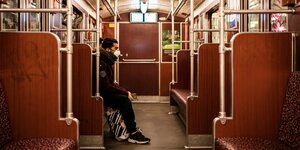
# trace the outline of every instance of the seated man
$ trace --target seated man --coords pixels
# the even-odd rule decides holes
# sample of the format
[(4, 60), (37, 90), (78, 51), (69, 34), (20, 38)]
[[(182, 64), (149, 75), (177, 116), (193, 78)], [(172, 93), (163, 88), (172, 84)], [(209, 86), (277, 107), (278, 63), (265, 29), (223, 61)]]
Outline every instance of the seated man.
[(150, 139), (144, 136), (141, 131), (137, 129), (135, 119), (135, 115), (133, 110), (131, 101), (133, 98), (130, 92), (124, 88), (119, 86), (118, 84), (114, 83), (114, 71), (113, 66), (115, 62), (120, 54), (120, 52), (118, 49), (118, 41), (114, 39), (107, 38), (102, 41), (102, 47), (100, 51), (100, 93), (104, 100), (104, 106), (110, 107), (112, 108), (119, 109), (123, 117), (125, 124), (127, 128), (127, 132), (130, 133), (128, 140), (130, 143), (145, 144), (150, 142)]

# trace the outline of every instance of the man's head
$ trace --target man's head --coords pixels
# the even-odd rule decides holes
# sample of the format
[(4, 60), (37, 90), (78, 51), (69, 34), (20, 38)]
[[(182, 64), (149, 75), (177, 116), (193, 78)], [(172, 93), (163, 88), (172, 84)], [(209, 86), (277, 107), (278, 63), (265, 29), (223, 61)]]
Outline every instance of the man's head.
[(104, 49), (113, 53), (114, 53), (114, 51), (118, 50), (119, 47), (118, 42), (116, 39), (110, 38), (105, 38), (103, 41), (102, 45), (102, 49), (103, 47)]

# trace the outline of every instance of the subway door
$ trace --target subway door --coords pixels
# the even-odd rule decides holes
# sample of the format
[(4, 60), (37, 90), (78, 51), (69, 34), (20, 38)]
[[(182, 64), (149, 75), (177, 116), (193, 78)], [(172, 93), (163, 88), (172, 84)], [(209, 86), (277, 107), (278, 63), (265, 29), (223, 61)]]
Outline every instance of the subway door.
[(143, 23), (139, 24), (140, 23), (119, 23), (119, 45), (122, 55), (119, 60), (119, 84), (127, 89), (133, 93), (137, 93), (139, 95), (159, 95), (159, 44), (158, 46), (159, 40), (158, 23), (147, 24)]

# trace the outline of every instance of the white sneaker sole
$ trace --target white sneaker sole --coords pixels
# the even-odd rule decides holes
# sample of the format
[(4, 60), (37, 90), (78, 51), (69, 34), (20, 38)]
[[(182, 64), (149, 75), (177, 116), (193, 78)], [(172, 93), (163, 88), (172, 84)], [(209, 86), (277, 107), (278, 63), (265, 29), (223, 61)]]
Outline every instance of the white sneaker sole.
[(151, 142), (149, 141), (140, 141), (134, 140), (129, 138), (128, 141), (128, 142), (136, 144), (147, 144)]

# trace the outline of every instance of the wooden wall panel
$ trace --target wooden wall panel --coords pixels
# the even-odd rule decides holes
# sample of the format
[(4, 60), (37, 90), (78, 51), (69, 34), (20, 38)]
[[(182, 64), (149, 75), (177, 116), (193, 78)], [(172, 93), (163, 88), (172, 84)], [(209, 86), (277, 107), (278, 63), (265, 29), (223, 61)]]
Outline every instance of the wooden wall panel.
[(163, 96), (168, 96), (169, 94), (169, 87), (170, 83), (172, 80), (172, 64), (170, 63), (162, 63), (161, 65), (160, 84), (161, 82), (160, 87), (160, 95)]
[(158, 78), (159, 76), (158, 63), (121, 63), (120, 66), (120, 75), (119, 84), (123, 87), (124, 87), (133, 93), (137, 93), (137, 95), (158, 95), (159, 82)]
[[(119, 59), (121, 63), (119, 69), (119, 78), (120, 85), (128, 89), (132, 92), (135, 92), (140, 95), (159, 95), (159, 70), (158, 37), (158, 24), (142, 24), (134, 23), (136, 24), (126, 23), (120, 23), (119, 34), (119, 45), (121, 52), (124, 55)], [(140, 61), (133, 63), (129, 63), (124, 61), (123, 59), (139, 59)], [(155, 59), (153, 62), (142, 61), (146, 59)]]
[[(191, 79), (190, 72), (191, 67), (190, 66), (190, 51), (188, 50), (179, 50), (176, 55), (175, 66), (175, 84), (171, 85), (171, 88), (177, 88), (190, 90), (190, 83)], [(197, 84), (197, 69), (198, 71), (197, 64), (197, 59), (198, 59), (196, 55), (194, 55), (194, 92), (197, 92), (198, 89)], [(179, 71), (176, 71), (177, 70)]]
[(103, 27), (102, 32), (102, 36), (103, 40), (105, 38), (114, 38), (114, 23), (112, 22), (110, 23), (102, 23), (102, 29)]
[(175, 84), (176, 88), (190, 89), (190, 51), (186, 50), (181, 50), (177, 52), (177, 56), (176, 67), (178, 71), (177, 76), (177, 81), (175, 81), (179, 84)]
[(296, 6), (294, 5), (300, 2), (299, 0), (298, 0), (282, 0), (282, 6), (292, 6), (290, 7)]
[(290, 33), (240, 33), (234, 38), (233, 45), (233, 80), (234, 96), (233, 94), (234, 105), (233, 120), (228, 120), (225, 126), (217, 124), (217, 137), (230, 136), (264, 137), (266, 138), (275, 139), (278, 135), (283, 101), (285, 98), (285, 94), (288, 78), (291, 72), (291, 49), (292, 41)]
[(1, 47), (0, 52), (0, 79), (2, 80), (6, 96), (8, 102), (10, 123), (13, 133), (12, 132), (14, 139), (18, 139), (36, 137), (61, 137), (72, 138), (77, 141), (78, 135), (78, 124), (74, 121), (69, 127), (64, 120), (59, 120), (59, 93), (60, 89), (59, 84), (59, 76), (58, 55), (60, 46), (59, 45), (57, 37), (50, 33), (4, 33), (0, 33), (0, 43)]
[[(212, 122), (214, 118), (218, 116), (219, 111), (220, 99), (220, 87), (219, 89), (220, 83), (219, 78), (220, 74), (219, 67), (219, 44), (202, 44), (199, 49), (198, 53), (199, 59), (198, 64), (199, 62), (198, 72), (199, 78), (197, 84), (199, 87), (199, 91), (197, 92), (198, 98), (192, 101), (188, 101), (188, 134), (212, 134)], [(230, 89), (231, 85), (230, 84), (230, 61), (229, 54), (227, 51), (226, 56), (226, 77), (227, 81), (225, 85), (226, 89)], [(230, 116), (230, 96), (231, 98), (230, 90), (226, 90), (226, 111)]]
[(123, 58), (128, 59), (154, 59), (159, 60), (158, 49), (159, 40), (158, 39), (158, 24), (140, 24), (120, 23), (119, 32), (119, 45), (121, 52), (124, 55), (120, 59), (121, 62)]
[[(73, 108), (74, 116), (79, 119), (80, 123), (80, 135), (102, 135), (102, 102), (92, 98), (92, 51), (90, 46), (86, 44), (73, 44), (73, 103)], [(62, 69), (63, 75), (62, 73), (63, 78), (66, 78), (66, 53), (63, 53), (62, 58), (62, 62), (63, 66)], [(64, 88), (62, 94), (63, 103), (62, 106), (64, 109), (66, 106), (66, 89)], [(63, 87), (67, 87), (66, 86), (66, 80), (63, 80)], [(63, 112), (62, 115), (65, 116), (65, 112)]]

